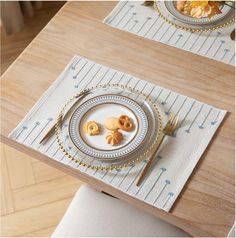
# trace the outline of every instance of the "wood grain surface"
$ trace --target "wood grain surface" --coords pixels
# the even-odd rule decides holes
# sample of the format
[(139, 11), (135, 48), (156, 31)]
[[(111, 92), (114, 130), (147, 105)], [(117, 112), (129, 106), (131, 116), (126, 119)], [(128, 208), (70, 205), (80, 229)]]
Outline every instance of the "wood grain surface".
[(17, 57), (25, 48), (36, 36), (43, 28), (56, 13), (63, 5), (65, 3), (62, 1), (45, 1), (40, 9), (35, 10), (33, 18), (31, 18), (24, 16), (24, 29), (19, 32), (17, 32), (11, 35), (7, 35), (3, 25), (1, 25), (1, 32), (0, 30), (1, 38), (1, 74), (8, 68)]
[[(1, 185), (0, 189), (1, 197), (1, 208), (0, 212), (1, 218), (1, 222), (0, 237), (28, 237), (32, 236), (45, 237), (50, 237), (54, 229), (55, 229), (65, 212), (74, 195), (82, 184), (79, 180), (68, 175), (56, 169), (30, 157), (6, 145), (0, 143), (1, 149)], [(46, 214), (50, 211), (50, 216)], [(25, 222), (23, 226), (21, 222)]]
[[(69, 204), (82, 183), (76, 178), (74, 178), (53, 167), (32, 158), (6, 145), (0, 143), (1, 153), (0, 162), (1, 172), (0, 176), (1, 180), (0, 193), (1, 207), (0, 211), (1, 221), (0, 237), (5, 237), (9, 236), (14, 237), (50, 237), (64, 214)], [(1, 28), (1, 75), (36, 36), (63, 5), (65, 2), (53, 1), (48, 1), (43, 3), (42, 8), (36, 10), (33, 18), (26, 19), (23, 31), (7, 36), (2, 25)], [(50, 210), (53, 215), (49, 217), (44, 216), (49, 208), (45, 205), (49, 203)], [(22, 226), (22, 219), (27, 220), (27, 226)], [(53, 184), (53, 194), (48, 192)], [(48, 219), (43, 223), (38, 221)], [(40, 208), (41, 212), (37, 213)], [(13, 162), (15, 166), (11, 166)]]
[[(194, 236), (226, 236), (234, 221), (234, 182), (235, 178), (234, 167), (234, 67), (156, 42), (116, 29), (102, 23), (103, 18), (115, 7), (116, 2), (68, 2), (40, 33), (2, 77), (1, 98), (1, 120), (2, 124), (1, 137), (2, 141), (28, 154), (81, 179), (95, 187), (146, 210), (151, 213), (180, 227)], [(57, 77), (74, 54), (81, 55), (97, 62), (131, 74), (138, 77), (171, 89), (228, 111), (228, 115), (217, 132), (212, 142), (204, 154), (170, 213), (166, 213), (150, 206), (92, 178), (79, 173), (77, 170), (70, 168), (48, 158), (33, 150), (8, 139), (7, 135), (15, 127), (48, 87)]]

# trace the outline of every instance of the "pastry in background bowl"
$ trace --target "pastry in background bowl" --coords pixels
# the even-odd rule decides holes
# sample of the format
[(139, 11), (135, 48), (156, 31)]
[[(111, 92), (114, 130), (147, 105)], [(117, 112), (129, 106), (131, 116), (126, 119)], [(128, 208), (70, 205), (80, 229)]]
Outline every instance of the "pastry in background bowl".
[(221, 10), (222, 5), (224, 4), (223, 1), (198, 1), (190, 0), (186, 1), (182, 0), (178, 0), (176, 4), (176, 9), (180, 12), (191, 17), (199, 19), (204, 17), (208, 17), (210, 19), (214, 16), (222, 13)]

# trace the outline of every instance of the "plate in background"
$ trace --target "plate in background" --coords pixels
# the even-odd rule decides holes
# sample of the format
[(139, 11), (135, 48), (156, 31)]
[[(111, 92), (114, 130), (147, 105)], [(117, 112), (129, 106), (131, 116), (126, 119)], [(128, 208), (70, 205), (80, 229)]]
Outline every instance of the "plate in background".
[[(228, 26), (233, 24), (235, 21), (235, 13), (234, 8), (232, 8), (228, 6), (223, 6), (222, 9), (223, 13), (218, 15), (214, 16), (211, 20), (206, 17), (199, 19), (197, 19), (179, 12), (176, 8), (176, 1), (154, 1), (154, 7), (155, 9), (161, 17), (163, 19), (169, 24), (170, 24), (179, 29), (180, 29), (193, 32), (202, 32), (213, 31), (219, 29), (224, 29), (224, 34), (228, 34), (230, 30), (233, 31)], [(234, 6), (235, 6), (234, 3), (230, 3)], [(216, 33), (218, 32), (217, 30)]]
[[(205, 25), (205, 24), (209, 25), (213, 25), (231, 16), (234, 10), (234, 9), (229, 6), (225, 5), (222, 5), (221, 9), (222, 13), (214, 16), (210, 19), (206, 16), (203, 17), (199, 19), (186, 15), (178, 11), (176, 7), (177, 3), (177, 1), (165, 1), (164, 3), (166, 8), (173, 17), (187, 24), (202, 25), (202, 24)], [(233, 3), (230, 4), (233, 6)]]

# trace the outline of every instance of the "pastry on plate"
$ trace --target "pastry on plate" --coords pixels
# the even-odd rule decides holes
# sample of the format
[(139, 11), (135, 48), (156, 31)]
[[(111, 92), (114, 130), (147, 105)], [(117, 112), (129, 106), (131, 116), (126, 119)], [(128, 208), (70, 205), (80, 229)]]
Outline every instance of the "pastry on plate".
[(110, 117), (106, 119), (104, 125), (106, 129), (111, 130), (115, 130), (119, 129), (119, 125), (118, 118), (114, 117)]
[(131, 119), (127, 116), (125, 115), (123, 115), (119, 117), (118, 120), (119, 124), (119, 128), (123, 130), (128, 132), (133, 130), (134, 128), (134, 124), (133, 124)]
[(101, 129), (100, 128), (99, 124), (97, 122), (93, 121), (91, 121), (87, 122), (84, 126), (84, 129), (85, 133), (86, 133), (92, 136), (92, 135), (96, 135), (100, 134)]
[(123, 137), (122, 133), (117, 130), (113, 131), (109, 132), (109, 133), (106, 137), (106, 139), (107, 143), (112, 145), (116, 145), (120, 144), (123, 138)]

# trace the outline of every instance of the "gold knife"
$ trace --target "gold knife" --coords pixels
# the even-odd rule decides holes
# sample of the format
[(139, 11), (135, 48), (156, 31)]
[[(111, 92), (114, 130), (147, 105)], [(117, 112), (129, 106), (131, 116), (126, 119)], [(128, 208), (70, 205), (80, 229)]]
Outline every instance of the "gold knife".
[[(89, 90), (84, 90), (86, 91), (82, 91), (80, 94), (76, 95), (77, 100), (75, 101), (67, 111), (66, 113), (65, 111), (65, 114), (60, 116), (60, 121), (63, 122), (66, 117), (73, 107), (86, 96), (91, 93)], [(39, 144), (40, 144), (47, 141), (54, 133), (55, 132), (55, 128), (57, 123), (57, 121), (43, 137), (40, 141)]]

